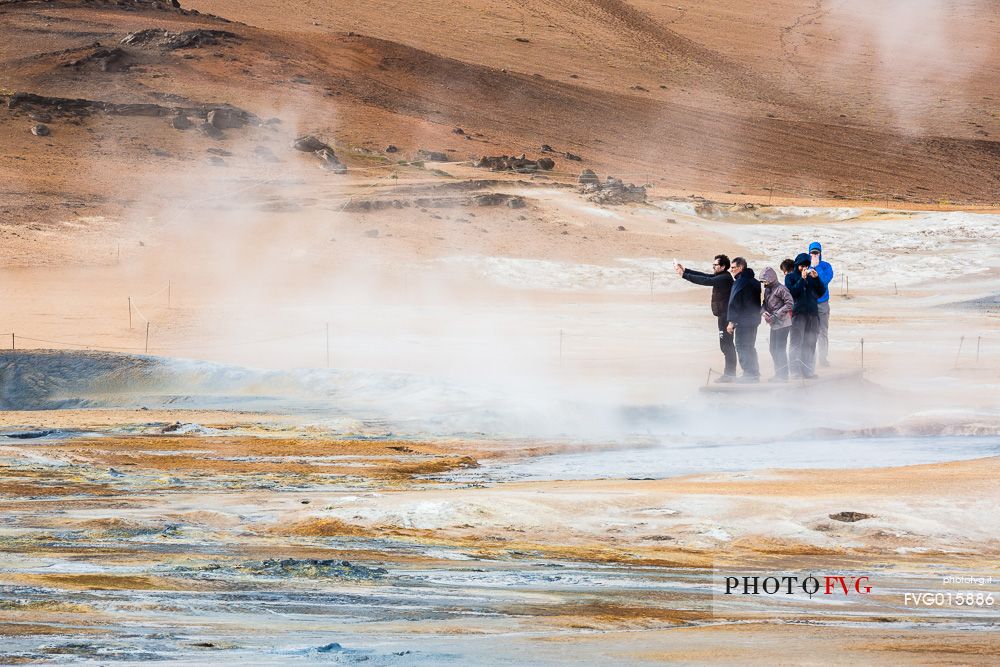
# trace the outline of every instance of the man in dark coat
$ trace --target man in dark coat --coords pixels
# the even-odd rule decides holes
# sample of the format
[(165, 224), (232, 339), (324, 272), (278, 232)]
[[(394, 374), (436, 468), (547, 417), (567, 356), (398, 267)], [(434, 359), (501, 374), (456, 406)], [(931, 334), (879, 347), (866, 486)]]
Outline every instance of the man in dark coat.
[(790, 334), (790, 353), (789, 357), (790, 377), (795, 378), (816, 378), (815, 367), (816, 345), (820, 327), (818, 300), (827, 290), (815, 269), (810, 266), (811, 260), (809, 254), (801, 253), (795, 258), (795, 269), (785, 276), (785, 284), (793, 298), (792, 319), (792, 326)]
[(737, 356), (732, 333), (727, 332), (729, 299), (734, 280), (729, 273), (730, 261), (725, 254), (715, 255), (712, 274), (686, 269), (680, 264), (675, 265), (675, 269), (679, 276), (695, 284), (712, 287), (711, 306), (712, 312), (717, 318), (720, 348), (724, 356), (725, 362), (725, 369), (723, 375), (718, 378), (716, 382), (731, 382), (735, 380)]
[(761, 319), (761, 285), (743, 257), (737, 257), (732, 260), (731, 272), (735, 280), (731, 291), (727, 313), (728, 324), (727, 331), (734, 334), (735, 346), (743, 373), (738, 382), (758, 383), (760, 377), (758, 358), (756, 350), (756, 338)]

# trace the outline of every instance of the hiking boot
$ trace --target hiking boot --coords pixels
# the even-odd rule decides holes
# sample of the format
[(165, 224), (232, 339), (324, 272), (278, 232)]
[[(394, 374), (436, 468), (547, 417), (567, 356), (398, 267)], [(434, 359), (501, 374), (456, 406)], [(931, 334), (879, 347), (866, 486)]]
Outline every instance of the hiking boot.
[(736, 377), (732, 375), (728, 375), (724, 374), (719, 377), (714, 381), (717, 383), (732, 383), (736, 381)]
[(757, 376), (752, 376), (744, 375), (739, 377), (736, 381), (739, 383), (758, 383), (760, 378)]

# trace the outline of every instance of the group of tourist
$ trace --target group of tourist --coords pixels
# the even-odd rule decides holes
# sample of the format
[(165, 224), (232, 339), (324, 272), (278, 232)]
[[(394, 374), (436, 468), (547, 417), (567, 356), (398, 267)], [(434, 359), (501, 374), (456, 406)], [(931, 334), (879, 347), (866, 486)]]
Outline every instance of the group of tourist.
[[(816, 378), (817, 355), (820, 366), (828, 366), (830, 303), (829, 285), (835, 275), (832, 266), (823, 259), (821, 244), (813, 241), (806, 252), (798, 254), (795, 259), (784, 259), (779, 266), (784, 278), (780, 282), (774, 268), (765, 268), (759, 281), (743, 256), (730, 259), (725, 254), (715, 255), (712, 273), (695, 271), (677, 264), (675, 268), (679, 276), (695, 284), (712, 287), (711, 307), (718, 324), (720, 347), (725, 359), (724, 371), (716, 382), (760, 382), (760, 371), (756, 346), (757, 333), (762, 319), (770, 326), (769, 348), (774, 367), (772, 382), (785, 382), (792, 378)], [(737, 377), (737, 362), (743, 373)]]

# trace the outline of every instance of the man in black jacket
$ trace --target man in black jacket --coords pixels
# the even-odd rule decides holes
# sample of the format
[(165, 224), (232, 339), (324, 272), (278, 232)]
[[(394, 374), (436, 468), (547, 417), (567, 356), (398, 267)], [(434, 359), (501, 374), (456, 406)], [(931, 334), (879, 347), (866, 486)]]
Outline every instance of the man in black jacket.
[(737, 257), (732, 260), (731, 272), (735, 280), (731, 291), (727, 313), (728, 324), (727, 331), (734, 334), (735, 346), (743, 373), (738, 382), (757, 383), (760, 377), (758, 358), (755, 346), (757, 333), (761, 318), (761, 285), (743, 257)]
[(795, 267), (785, 278), (785, 283), (793, 298), (792, 323), (790, 339), (789, 369), (791, 378), (816, 378), (815, 367), (816, 346), (820, 328), (818, 299), (823, 296), (827, 289), (818, 275), (817, 271), (810, 266), (811, 261), (809, 254), (801, 253), (795, 258)]
[(728, 306), (734, 278), (729, 274), (730, 260), (726, 255), (721, 254), (715, 257), (712, 274), (686, 269), (680, 264), (675, 265), (676, 273), (686, 280), (695, 284), (712, 287), (711, 306), (712, 312), (717, 318), (720, 348), (725, 358), (725, 367), (724, 374), (718, 378), (716, 382), (733, 382), (735, 378), (737, 355), (732, 333), (727, 332), (728, 316)]

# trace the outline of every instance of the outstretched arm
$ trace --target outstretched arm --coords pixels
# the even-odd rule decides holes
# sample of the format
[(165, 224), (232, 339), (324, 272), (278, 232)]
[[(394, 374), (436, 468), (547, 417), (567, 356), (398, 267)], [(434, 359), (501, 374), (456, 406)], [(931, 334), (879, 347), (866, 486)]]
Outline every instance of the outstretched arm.
[(685, 269), (682, 276), (686, 280), (695, 284), (706, 286), (714, 286), (718, 284), (726, 284), (729, 278), (728, 274), (709, 274), (688, 269)]

